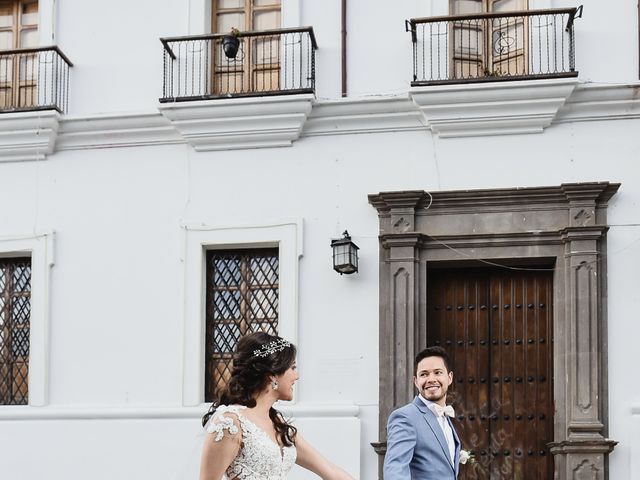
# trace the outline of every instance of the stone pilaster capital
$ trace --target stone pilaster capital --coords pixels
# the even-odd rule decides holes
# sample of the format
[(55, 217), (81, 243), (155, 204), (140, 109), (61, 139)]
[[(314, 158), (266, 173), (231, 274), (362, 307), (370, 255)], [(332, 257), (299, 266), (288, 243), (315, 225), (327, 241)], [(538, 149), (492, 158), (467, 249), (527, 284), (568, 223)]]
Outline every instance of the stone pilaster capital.
[(378, 211), (379, 215), (387, 214), (391, 212), (401, 210), (406, 211), (415, 210), (429, 202), (430, 196), (428, 193), (422, 190), (414, 190), (413, 191), (381, 192), (377, 194), (372, 194), (368, 196), (369, 203)]
[(383, 234), (379, 236), (382, 247), (387, 249), (394, 248), (419, 247), (422, 245), (426, 238), (426, 236), (422, 234), (413, 232), (408, 232), (404, 233), (399, 233)]
[(373, 195), (369, 195), (369, 202), (378, 212), (379, 217), (388, 219), (386, 222), (381, 222), (381, 232), (388, 233), (402, 233), (415, 231), (415, 216), (417, 210), (430, 203), (432, 198), (430, 194), (421, 190), (414, 191), (383, 192)]
[(575, 241), (594, 240), (600, 240), (610, 228), (608, 226), (600, 225), (591, 225), (589, 226), (570, 226), (559, 230), (560, 238), (563, 243), (567, 243)]
[(546, 445), (550, 448), (551, 453), (555, 455), (562, 454), (606, 454), (610, 453), (618, 442), (614, 440), (602, 437), (598, 438), (579, 440), (575, 439), (571, 440), (566, 440), (558, 442), (552, 442)]

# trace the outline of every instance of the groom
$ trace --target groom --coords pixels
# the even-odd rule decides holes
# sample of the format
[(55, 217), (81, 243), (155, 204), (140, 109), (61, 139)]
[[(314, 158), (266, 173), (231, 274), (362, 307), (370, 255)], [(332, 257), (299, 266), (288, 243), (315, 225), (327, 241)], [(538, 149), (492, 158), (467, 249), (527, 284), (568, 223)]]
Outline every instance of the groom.
[(454, 416), (453, 408), (446, 405), (447, 391), (453, 380), (446, 351), (440, 347), (428, 347), (416, 356), (414, 384), (419, 393), (412, 402), (392, 412), (388, 419), (387, 430), (387, 449), (384, 461), (384, 480), (453, 480), (457, 479), (460, 451), (460, 441), (449, 418)]

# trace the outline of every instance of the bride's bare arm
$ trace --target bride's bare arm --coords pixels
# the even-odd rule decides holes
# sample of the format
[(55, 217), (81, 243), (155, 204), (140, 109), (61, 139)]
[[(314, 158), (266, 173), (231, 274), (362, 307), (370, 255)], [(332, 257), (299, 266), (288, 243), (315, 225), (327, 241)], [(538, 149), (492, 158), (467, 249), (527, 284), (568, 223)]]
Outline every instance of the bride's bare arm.
[(224, 424), (220, 423), (215, 423), (208, 426), (206, 436), (204, 441), (201, 459), (199, 480), (220, 480), (237, 455), (240, 449), (242, 438), (241, 428), (238, 420), (236, 416), (227, 414), (226, 417), (233, 420), (233, 424), (228, 423)]
[(325, 480), (355, 480), (349, 474), (339, 467), (333, 464), (323, 457), (298, 433), (295, 442), (297, 453), (296, 463), (300, 466), (311, 471)]

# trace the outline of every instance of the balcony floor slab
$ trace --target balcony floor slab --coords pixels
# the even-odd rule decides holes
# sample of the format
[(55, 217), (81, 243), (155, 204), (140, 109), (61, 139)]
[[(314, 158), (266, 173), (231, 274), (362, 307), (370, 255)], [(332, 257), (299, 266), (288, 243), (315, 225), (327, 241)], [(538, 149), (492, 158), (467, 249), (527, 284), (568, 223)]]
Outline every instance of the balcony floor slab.
[(427, 126), (434, 133), (443, 138), (531, 133), (539, 133), (549, 126), (578, 83), (577, 77), (556, 79), (441, 85), (411, 88), (409, 95), (424, 116)]

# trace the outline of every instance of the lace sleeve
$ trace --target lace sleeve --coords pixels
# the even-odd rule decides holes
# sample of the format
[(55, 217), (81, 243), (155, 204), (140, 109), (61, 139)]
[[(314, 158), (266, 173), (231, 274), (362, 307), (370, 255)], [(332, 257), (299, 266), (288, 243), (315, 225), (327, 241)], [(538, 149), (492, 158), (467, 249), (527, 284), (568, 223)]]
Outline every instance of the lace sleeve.
[(229, 435), (236, 435), (240, 430), (238, 416), (238, 412), (230, 407), (220, 406), (215, 414), (204, 427), (208, 434), (215, 434), (214, 440), (217, 442), (221, 441), (225, 435), (225, 431), (227, 431)]

